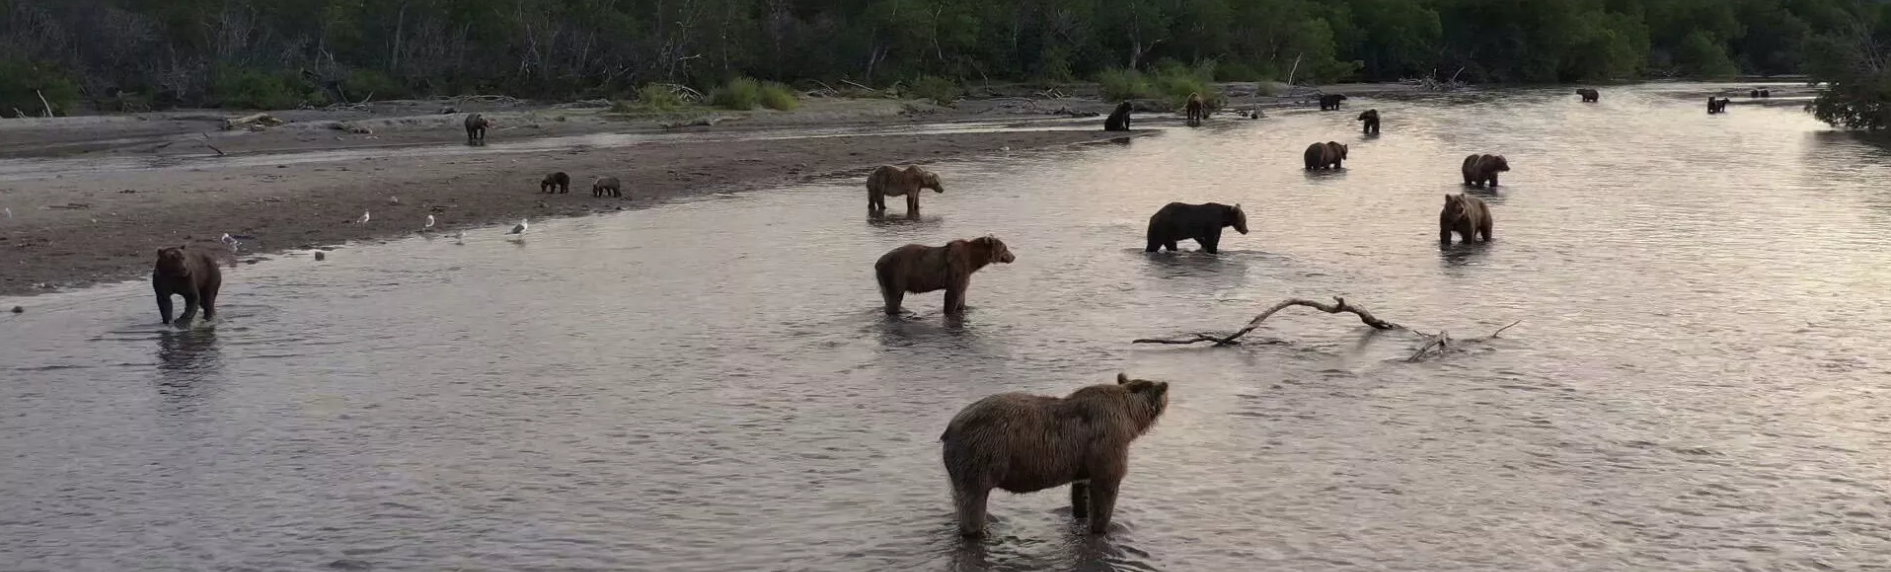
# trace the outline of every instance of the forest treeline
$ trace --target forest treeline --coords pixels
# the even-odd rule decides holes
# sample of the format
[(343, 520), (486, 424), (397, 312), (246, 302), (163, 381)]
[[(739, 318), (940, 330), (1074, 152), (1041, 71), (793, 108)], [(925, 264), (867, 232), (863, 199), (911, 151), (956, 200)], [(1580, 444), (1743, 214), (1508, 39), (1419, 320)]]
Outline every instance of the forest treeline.
[(626, 97), (652, 81), (711, 87), (737, 76), (784, 82), (849, 80), (874, 86), (926, 77), (961, 81), (1090, 80), (1113, 70), (1183, 66), (1220, 80), (1373, 81), (1452, 76), (1471, 82), (1567, 82), (1641, 78), (1792, 74), (1857, 63), (1808, 61), (1833, 46), (1870, 47), (1891, 14), (1878, 0), (0, 0), (0, 115), (41, 112), (41, 94), (62, 114), (76, 105), (278, 107), (348, 99), (491, 93), (531, 97)]

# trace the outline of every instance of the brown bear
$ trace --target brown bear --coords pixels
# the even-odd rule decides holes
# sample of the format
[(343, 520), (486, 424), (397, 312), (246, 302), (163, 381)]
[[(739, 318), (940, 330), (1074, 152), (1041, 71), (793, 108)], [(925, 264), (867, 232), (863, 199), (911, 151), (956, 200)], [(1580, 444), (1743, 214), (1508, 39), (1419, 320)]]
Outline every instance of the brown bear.
[(943, 186), (937, 174), (917, 166), (910, 166), (903, 169), (889, 165), (876, 168), (869, 176), (866, 184), (868, 192), (870, 215), (882, 214), (886, 211), (885, 196), (906, 196), (907, 214), (911, 219), (919, 216), (920, 190), (931, 189), (938, 193), (943, 193)]
[(1309, 146), (1304, 154), (1305, 170), (1341, 169), (1343, 161), (1348, 157), (1348, 146), (1330, 141), (1326, 143), (1315, 143)]
[(1594, 89), (1584, 88), (1576, 90), (1576, 93), (1581, 97), (1581, 101), (1587, 103), (1594, 103), (1599, 101), (1599, 92)]
[(1191, 126), (1198, 126), (1206, 117), (1206, 105), (1199, 93), (1191, 93), (1185, 104), (1185, 108), (1187, 123)]
[(592, 190), (594, 198), (609, 196), (607, 197), (621, 198), (622, 196), (620, 181), (617, 178), (608, 176), (595, 179)]
[(1493, 223), (1490, 211), (1486, 203), (1479, 198), (1460, 194), (1456, 195), (1446, 194), (1440, 217), (1440, 242), (1447, 245), (1451, 243), (1453, 231), (1457, 233), (1463, 243), (1471, 243), (1478, 235), (1482, 235), (1482, 241), (1487, 242), (1491, 240)]
[(1760, 92), (1760, 98), (1770, 98), (1770, 89), (1761, 89)]
[(1760, 98), (1761, 94), (1760, 90), (1756, 89), (1752, 89), (1754, 90), (1750, 90), (1749, 95), (1750, 98)]
[(1217, 203), (1193, 204), (1171, 202), (1160, 209), (1150, 219), (1147, 231), (1146, 252), (1156, 252), (1165, 247), (1171, 252), (1180, 251), (1176, 243), (1182, 239), (1194, 239), (1205, 253), (1217, 253), (1222, 228), (1231, 227), (1241, 234), (1248, 234), (1245, 214), (1239, 204), (1230, 206)]
[(1375, 135), (1380, 133), (1380, 119), (1379, 112), (1375, 109), (1369, 109), (1358, 116), (1355, 120), (1363, 122), (1362, 129), (1364, 134), (1371, 135)]
[(1716, 114), (1725, 113), (1727, 105), (1731, 103), (1730, 98), (1716, 98), (1711, 96), (1708, 100), (1708, 114)]
[(468, 145), (485, 145), (486, 130), (491, 126), (491, 121), (485, 118), (480, 113), (472, 113), (464, 120), (464, 126), (467, 133)]
[(965, 309), (965, 297), (971, 275), (990, 263), (1012, 263), (1016, 259), (1004, 242), (990, 235), (970, 240), (954, 240), (941, 247), (911, 244), (893, 249), (878, 259), (874, 267), (877, 281), (884, 299), (886, 315), (898, 315), (905, 294), (945, 290), (944, 312), (949, 316), (961, 316)]
[(1339, 110), (1342, 102), (1349, 97), (1343, 94), (1329, 94), (1319, 96), (1320, 109), (1323, 111), (1332, 110)]
[(156, 262), (152, 276), (152, 284), (163, 324), (172, 324), (172, 295), (181, 296), (185, 302), (184, 312), (176, 321), (177, 326), (187, 326), (194, 318), (197, 311), (201, 305), (206, 320), (215, 320), (215, 302), (221, 282), (220, 270), (216, 261), (210, 254), (182, 246), (158, 249)]
[(1131, 442), (1148, 431), (1166, 410), (1168, 383), (1128, 378), (1119, 372), (1117, 383), (1086, 386), (1063, 398), (1012, 392), (985, 397), (957, 412), (942, 435), (943, 462), (951, 484), (960, 533), (971, 538), (985, 534), (988, 495), (995, 487), (1018, 495), (1070, 484), (1072, 516), (1088, 519), (1091, 534), (1107, 533), (1120, 487), (1128, 469), (1128, 453)]
[(1132, 104), (1126, 101), (1119, 104), (1111, 114), (1106, 118), (1105, 127), (1105, 131), (1112, 132), (1125, 132), (1130, 130), (1130, 115), (1133, 109)]
[(1487, 185), (1491, 188), (1498, 187), (1498, 173), (1510, 171), (1506, 158), (1502, 155), (1472, 154), (1467, 157), (1461, 167), (1465, 185), (1482, 188)]
[(546, 176), (541, 182), (541, 193), (551, 193), (566, 194), (569, 190), (570, 178), (568, 174), (563, 172), (556, 172)]

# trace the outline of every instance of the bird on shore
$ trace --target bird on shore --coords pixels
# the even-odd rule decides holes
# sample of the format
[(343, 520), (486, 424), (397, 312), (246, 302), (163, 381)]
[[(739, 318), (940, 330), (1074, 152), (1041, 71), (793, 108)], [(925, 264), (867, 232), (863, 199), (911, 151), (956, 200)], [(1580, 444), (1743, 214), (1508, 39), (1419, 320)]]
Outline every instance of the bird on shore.
[(370, 212), (364, 211), (363, 215), (355, 222), (358, 224), (365, 224), (369, 222), (371, 218)]
[(223, 243), (230, 247), (233, 252), (237, 252), (239, 250), (240, 242), (228, 233), (223, 233), (219, 240)]
[(523, 219), (508, 232), (509, 235), (520, 235), (528, 229), (529, 225), (526, 219)]
[(399, 205), (400, 201), (397, 196), (390, 195), (387, 202), (391, 205)]
[(13, 218), (13, 214), (9, 207), (4, 209), (4, 210), (6, 217), (10, 219)]
[(423, 229), (431, 229), (435, 224), (435, 219), (433, 215), (427, 215), (426, 222)]
[(463, 239), (464, 241), (465, 231), (457, 231), (454, 237), (456, 240), (456, 244), (464, 244)]

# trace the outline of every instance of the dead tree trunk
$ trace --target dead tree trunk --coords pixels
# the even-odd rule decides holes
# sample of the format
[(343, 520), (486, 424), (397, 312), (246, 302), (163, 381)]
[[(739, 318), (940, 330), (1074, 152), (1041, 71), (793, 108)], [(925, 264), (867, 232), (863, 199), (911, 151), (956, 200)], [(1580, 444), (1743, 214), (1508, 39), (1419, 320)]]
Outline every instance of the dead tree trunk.
[(1210, 343), (1217, 347), (1239, 345), (1239, 339), (1256, 329), (1268, 318), (1286, 308), (1296, 306), (1313, 308), (1329, 314), (1350, 313), (1358, 317), (1362, 323), (1377, 330), (1408, 330), (1424, 338), (1424, 343), (1405, 361), (1412, 362), (1421, 361), (1429, 357), (1445, 355), (1467, 344), (1486, 341), (1497, 338), (1502, 332), (1518, 324), (1520, 320), (1507, 325), (1486, 337), (1460, 341), (1453, 340), (1447, 332), (1441, 331), (1437, 334), (1426, 334), (1395, 323), (1381, 320), (1365, 309), (1348, 303), (1344, 298), (1334, 297), (1335, 303), (1330, 304), (1304, 299), (1289, 299), (1276, 304), (1253, 318), (1242, 329), (1227, 335), (1218, 335), (1207, 333), (1197, 333), (1190, 337), (1172, 338), (1147, 338), (1132, 340), (1136, 344), (1190, 345), (1200, 343)]

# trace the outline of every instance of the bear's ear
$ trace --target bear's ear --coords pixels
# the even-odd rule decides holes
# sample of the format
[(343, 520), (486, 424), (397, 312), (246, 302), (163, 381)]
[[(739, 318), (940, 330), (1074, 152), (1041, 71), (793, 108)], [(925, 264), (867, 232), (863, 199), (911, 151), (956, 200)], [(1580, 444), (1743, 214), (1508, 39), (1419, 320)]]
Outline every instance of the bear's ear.
[(1129, 383), (1131, 381), (1124, 372), (1119, 372), (1117, 379), (1117, 383), (1120, 385)]

